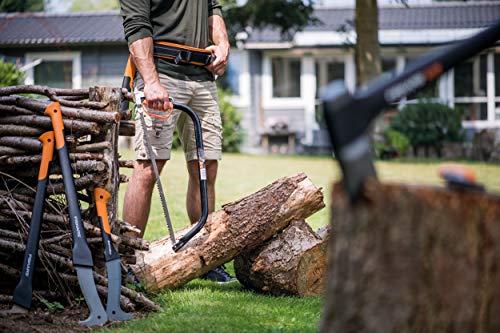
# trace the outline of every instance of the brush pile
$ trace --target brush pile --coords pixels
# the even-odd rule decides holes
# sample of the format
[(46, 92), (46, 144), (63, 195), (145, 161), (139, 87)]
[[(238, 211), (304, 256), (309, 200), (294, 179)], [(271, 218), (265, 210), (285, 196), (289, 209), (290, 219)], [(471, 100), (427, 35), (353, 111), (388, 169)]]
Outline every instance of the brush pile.
[[(108, 208), (115, 246), (122, 256), (122, 273), (127, 274), (126, 264), (135, 262), (135, 250), (148, 250), (149, 244), (144, 240), (130, 236), (139, 231), (123, 221), (117, 221), (119, 183), (127, 182), (127, 177), (119, 173), (119, 167), (131, 167), (131, 161), (118, 161), (118, 135), (133, 135), (134, 129), (133, 122), (122, 119), (130, 118), (129, 113), (119, 114), (119, 104), (126, 93), (119, 88), (57, 89), (41, 86), (15, 86), (0, 89), (0, 273), (4, 277), (0, 283), (0, 301), (8, 302), (19, 278), (34, 200), (40, 162), (42, 145), (38, 138), (44, 132), (52, 130), (51, 118), (43, 115), (45, 108), (55, 100), (61, 104), (67, 143), (87, 238), (94, 256), (95, 268), (95, 279), (99, 293), (104, 298), (107, 293), (107, 282), (103, 257), (103, 247), (92, 192), (96, 186), (102, 187), (112, 194), (113, 198)], [(71, 252), (72, 242), (60, 165), (55, 154), (51, 167), (42, 226), (39, 256), (34, 281), (34, 294), (39, 299), (51, 299), (66, 300), (70, 304), (81, 296), (76, 275), (71, 263)], [(122, 286), (121, 306), (125, 311), (133, 311), (137, 308), (159, 309), (157, 305), (138, 292)], [(123, 284), (128, 280), (122, 278)]]

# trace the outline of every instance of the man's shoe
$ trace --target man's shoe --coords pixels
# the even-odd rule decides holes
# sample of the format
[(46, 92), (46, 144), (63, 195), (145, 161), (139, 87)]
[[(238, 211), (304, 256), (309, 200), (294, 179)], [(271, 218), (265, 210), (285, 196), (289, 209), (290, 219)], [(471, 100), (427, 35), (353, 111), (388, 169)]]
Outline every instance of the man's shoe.
[(220, 283), (226, 283), (230, 282), (237, 281), (237, 279), (231, 276), (225, 271), (225, 267), (223, 265), (215, 268), (206, 273), (200, 277), (202, 279), (214, 281)]

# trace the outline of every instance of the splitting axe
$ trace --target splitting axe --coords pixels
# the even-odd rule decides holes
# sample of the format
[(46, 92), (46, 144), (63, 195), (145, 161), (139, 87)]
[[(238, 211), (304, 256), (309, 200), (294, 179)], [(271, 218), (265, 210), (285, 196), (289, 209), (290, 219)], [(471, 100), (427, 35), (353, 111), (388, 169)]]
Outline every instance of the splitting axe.
[(409, 94), (420, 90), (450, 69), (495, 43), (500, 37), (500, 20), (496, 23), (477, 34), (469, 38), (423, 56), (412, 62), (399, 74), (395, 72), (389, 79), (378, 79), (364, 88), (356, 90), (352, 95), (342, 83), (335, 81), (325, 88), (325, 92), (322, 97), (325, 117), (333, 149), (341, 167), (343, 175), (343, 184), (353, 202), (359, 199), (364, 182), (370, 178), (377, 178), (371, 154), (370, 140), (366, 130), (383, 109), (405, 97)]

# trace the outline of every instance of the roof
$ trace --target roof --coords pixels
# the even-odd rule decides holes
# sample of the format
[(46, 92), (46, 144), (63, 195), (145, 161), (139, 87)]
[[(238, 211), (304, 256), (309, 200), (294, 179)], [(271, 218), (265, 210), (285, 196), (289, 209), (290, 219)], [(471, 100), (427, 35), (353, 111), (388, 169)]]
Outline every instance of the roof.
[[(379, 30), (437, 30), (468, 29), (475, 30), (492, 24), (500, 19), (500, 1), (495, 1), (479, 2), (461, 2), (437, 3), (430, 5), (413, 5), (406, 7), (402, 5), (383, 7), (379, 8)], [(320, 23), (316, 25), (306, 27), (303, 32), (329, 32), (343, 30), (349, 31), (354, 30), (354, 8), (319, 8), (314, 11), (314, 15), (319, 19)], [(278, 29), (265, 29), (252, 32), (247, 42), (278, 42), (283, 40)]]
[(6, 46), (27, 45), (79, 44), (98, 43), (125, 43), (122, 20), (117, 11), (110, 11), (106, 12), (96, 12), (61, 14), (35, 13), (18, 13), (0, 14), (0, 45)]
[[(106, 12), (95, 12), (60, 14), (38, 13), (22, 13), (0, 14), (0, 46), (9, 47), (24, 45), (83, 44), (125, 43), (121, 17), (116, 10)], [(482, 1), (480, 2), (452, 2), (413, 6), (407, 8), (401, 5), (380, 8), (379, 18), (381, 31), (408, 31), (418, 34), (422, 30), (447, 31), (454, 30), (468, 30), (475, 31), (496, 21), (500, 20), (500, 1)], [(303, 32), (316, 34), (324, 32), (335, 32), (343, 29), (349, 31), (353, 31), (354, 8), (316, 8), (314, 15), (319, 19), (320, 24), (306, 27)], [(278, 29), (265, 29), (252, 32), (247, 42), (262, 43), (283, 41)]]

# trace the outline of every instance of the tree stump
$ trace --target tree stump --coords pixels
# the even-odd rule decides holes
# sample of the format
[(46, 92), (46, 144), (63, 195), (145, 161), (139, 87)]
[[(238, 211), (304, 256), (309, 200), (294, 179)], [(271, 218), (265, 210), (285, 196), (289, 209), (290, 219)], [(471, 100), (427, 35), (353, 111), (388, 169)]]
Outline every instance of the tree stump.
[(245, 286), (256, 291), (267, 293), (278, 296), (289, 295), (304, 297), (316, 295), (323, 295), (325, 290), (326, 260), (326, 249), (327, 239), (321, 239), (304, 220), (292, 221), (289, 226), (280, 233), (256, 249), (242, 254), (235, 259), (234, 265), (237, 279)]
[[(148, 251), (136, 251), (136, 265), (130, 265), (138, 279), (143, 283), (148, 290), (154, 290), (178, 287), (220, 265), (228, 262), (244, 251), (248, 251), (257, 247), (287, 226), (291, 221), (305, 218), (324, 207), (322, 190), (313, 185), (304, 173), (291, 177), (281, 178), (263, 189), (243, 199), (223, 206), (221, 210), (212, 213), (203, 229), (181, 250), (177, 253), (173, 252), (171, 243), (168, 236), (151, 243)], [(186, 232), (188, 228), (177, 233), (177, 238)]]
[(327, 295), (321, 331), (338, 333), (353, 332), (500, 332), (500, 272), (498, 268), (500, 261), (500, 196), (470, 191), (457, 191), (441, 188), (381, 184), (376, 181), (367, 183), (364, 192), (364, 201), (351, 206), (340, 185), (335, 185), (332, 198), (332, 224), (336, 232), (335, 242), (330, 238)]

